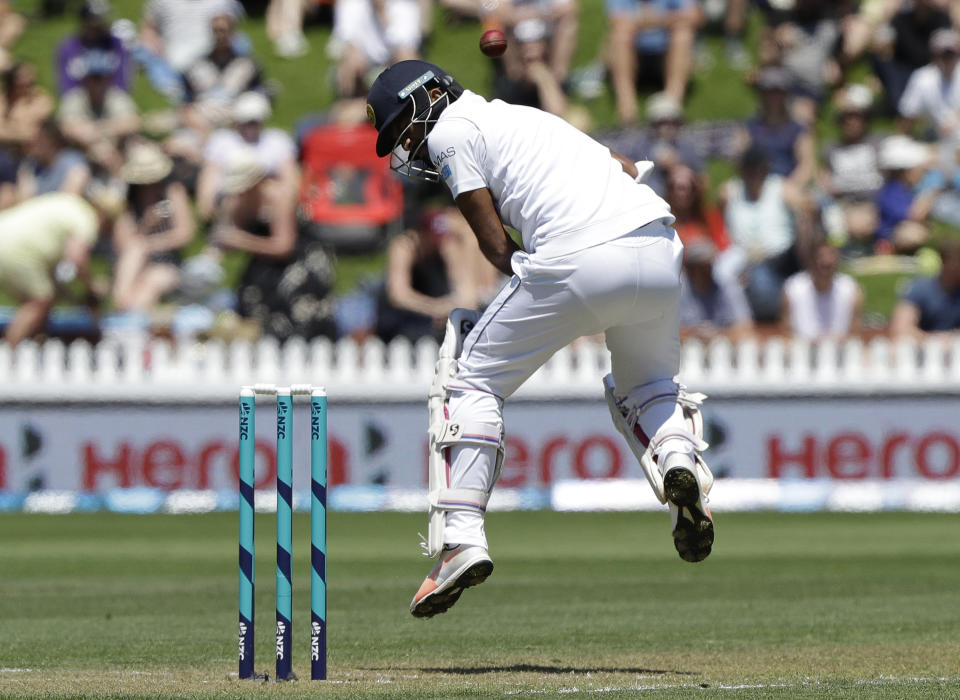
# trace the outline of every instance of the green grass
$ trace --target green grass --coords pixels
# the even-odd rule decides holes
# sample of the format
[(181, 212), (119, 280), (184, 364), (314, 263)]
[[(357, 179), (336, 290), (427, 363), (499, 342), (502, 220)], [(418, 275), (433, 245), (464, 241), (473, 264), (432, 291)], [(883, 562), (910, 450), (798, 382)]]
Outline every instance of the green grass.
[[(955, 583), (960, 556), (960, 524), (954, 515), (908, 514), (846, 515), (725, 514), (720, 517), (714, 556), (698, 566), (682, 563), (673, 551), (665, 514), (564, 514), (558, 513), (491, 514), (487, 528), (497, 569), (485, 585), (467, 592), (451, 612), (424, 622), (407, 613), (409, 599), (428, 567), (417, 548), (415, 533), (425, 525), (422, 515), (334, 513), (329, 519), (329, 684), (247, 684), (236, 676), (236, 515), (172, 516), (73, 515), (69, 516), (0, 515), (0, 697), (472, 697), (506, 694), (582, 694), (604, 690), (604, 697), (627, 697), (645, 688), (656, 698), (688, 697), (693, 689), (705, 697), (845, 697), (904, 698), (960, 696), (960, 590)], [(258, 517), (257, 669), (272, 672), (273, 521)], [(307, 516), (295, 521), (295, 672), (307, 677)]]

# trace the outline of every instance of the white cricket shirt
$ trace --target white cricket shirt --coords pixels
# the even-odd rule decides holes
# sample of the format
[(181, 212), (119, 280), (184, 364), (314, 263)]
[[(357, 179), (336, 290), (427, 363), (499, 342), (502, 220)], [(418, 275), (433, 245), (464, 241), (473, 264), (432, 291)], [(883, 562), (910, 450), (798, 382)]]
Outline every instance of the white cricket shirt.
[(667, 203), (646, 186), (634, 182), (605, 147), (560, 118), (537, 109), (513, 105), (497, 100), (489, 101), (470, 91), (464, 91), (461, 97), (446, 108), (428, 136), (429, 156), (455, 199), (461, 193), (486, 187), (490, 190), (502, 221), (521, 233), (525, 251), (552, 258), (612, 240), (656, 220), (674, 221)]

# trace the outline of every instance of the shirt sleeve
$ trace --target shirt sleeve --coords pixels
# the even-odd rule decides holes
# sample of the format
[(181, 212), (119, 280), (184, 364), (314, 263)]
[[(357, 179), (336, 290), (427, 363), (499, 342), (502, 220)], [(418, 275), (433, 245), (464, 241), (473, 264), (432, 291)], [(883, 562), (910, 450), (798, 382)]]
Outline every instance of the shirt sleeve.
[(929, 296), (928, 291), (929, 284), (927, 279), (922, 278), (912, 282), (903, 294), (901, 298), (912, 303), (921, 309), (925, 308)]
[(438, 170), (442, 181), (446, 184), (455, 200), (461, 193), (483, 188), (488, 186), (482, 165), (486, 156), (486, 147), (481, 133), (473, 123), (462, 119), (453, 119), (436, 124), (428, 139), (429, 157)]
[(916, 118), (922, 113), (923, 107), (923, 103), (922, 74), (918, 71), (914, 71), (909, 79), (897, 106), (899, 113), (906, 118)]
[(69, 222), (69, 232), (89, 246), (93, 245), (97, 240), (99, 228), (99, 222), (97, 214), (93, 207), (79, 197), (69, 200), (69, 205), (64, 208)]
[(64, 122), (72, 120), (86, 120), (89, 118), (85, 108), (82, 92), (82, 88), (74, 88), (66, 93), (61, 99), (59, 107), (56, 114), (57, 121), (62, 125)]

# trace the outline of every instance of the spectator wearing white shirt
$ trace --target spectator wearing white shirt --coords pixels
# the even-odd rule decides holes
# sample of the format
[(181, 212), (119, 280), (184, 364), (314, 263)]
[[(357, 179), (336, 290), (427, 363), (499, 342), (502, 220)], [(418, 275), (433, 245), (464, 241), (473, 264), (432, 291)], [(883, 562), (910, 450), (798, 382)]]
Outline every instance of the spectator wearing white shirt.
[(57, 113), (57, 122), (67, 142), (83, 150), (91, 164), (115, 175), (124, 162), (122, 152), (127, 140), (139, 131), (141, 122), (136, 104), (126, 91), (111, 85), (112, 66), (108, 56), (92, 56), (88, 57), (86, 71), (81, 86), (70, 90), (62, 97)]
[(864, 299), (863, 292), (854, 279), (846, 274), (837, 272), (841, 254), (835, 247), (824, 241), (816, 246), (809, 269), (793, 274), (784, 284), (783, 297), (784, 311), (783, 320), (785, 331), (797, 337), (812, 340), (827, 338), (840, 339), (858, 331)]
[(932, 34), (930, 41), (932, 62), (913, 72), (898, 105), (899, 114), (909, 122), (920, 119), (929, 120), (941, 138), (955, 136), (960, 123), (960, 72), (956, 69), (960, 56), (960, 34), (952, 29), (939, 29)]
[(153, 86), (172, 101), (178, 103), (184, 98), (180, 75), (186, 72), (192, 65), (210, 52), (215, 44), (210, 22), (215, 16), (225, 14), (237, 19), (244, 17), (243, 6), (236, 0), (150, 0), (145, 4), (139, 44), (133, 52), (135, 59), (143, 65), (147, 76)]
[(840, 139), (825, 150), (819, 181), (823, 192), (822, 221), (829, 238), (837, 245), (847, 245), (849, 254), (870, 247), (878, 225), (878, 214), (874, 196), (885, 181), (879, 167), (879, 136), (870, 132), (870, 118), (873, 101), (872, 93), (865, 84), (848, 84), (838, 92), (835, 101)]
[(235, 20), (230, 14), (220, 14), (211, 19), (211, 28), (214, 38), (214, 46), (210, 53), (196, 62), (183, 76), (187, 102), (182, 111), (183, 122), (205, 138), (213, 128), (229, 126), (231, 119), (231, 112), (236, 98), (242, 93), (257, 89), (261, 82), (261, 68), (252, 56), (238, 54), (234, 44), (235, 34)]
[(334, 21), (331, 42), (337, 54), (336, 85), (340, 97), (352, 97), (365, 94), (368, 86), (365, 76), (375, 68), (418, 57), (422, 38), (421, 25), (421, 8), (418, 0), (338, 0), (334, 6)]
[(253, 150), (267, 177), (275, 180), (291, 196), (295, 198), (299, 185), (300, 173), (296, 158), (296, 146), (289, 134), (278, 128), (264, 128), (264, 123), (272, 116), (268, 99), (260, 92), (246, 92), (239, 96), (234, 103), (232, 114), (234, 127), (227, 129), (220, 129), (212, 133), (204, 148), (203, 163), (198, 179), (196, 200), (198, 212), (203, 219), (209, 219), (215, 210), (217, 199), (221, 193), (223, 171), (232, 154), (245, 148)]
[(788, 179), (770, 172), (769, 161), (761, 149), (752, 146), (743, 156), (740, 165), (740, 176), (725, 183), (721, 190), (721, 200), (731, 244), (717, 260), (717, 273), (722, 279), (743, 278), (755, 321), (770, 322), (779, 320), (781, 311), (781, 293), (783, 280), (798, 269), (797, 258), (798, 223), (805, 220), (809, 204)]

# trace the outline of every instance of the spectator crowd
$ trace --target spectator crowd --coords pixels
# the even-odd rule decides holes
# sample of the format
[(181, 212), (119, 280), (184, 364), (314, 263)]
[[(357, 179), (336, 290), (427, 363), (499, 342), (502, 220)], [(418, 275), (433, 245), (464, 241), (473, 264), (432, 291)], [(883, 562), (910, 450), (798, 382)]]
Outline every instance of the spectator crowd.
[[(106, 0), (65, 6), (76, 18), (74, 28), (51, 52), (52, 90), (38, 83), (37, 67), (18, 58), (17, 43), (28, 25), (6, 0), (0, 0), (0, 287), (13, 307), (3, 320), (8, 343), (59, 331), (50, 316), (57, 304), (92, 309), (91, 328), (238, 337), (436, 337), (452, 307), (483, 307), (504, 280), (483, 258), (465, 221), (437, 186), (399, 180), (375, 154), (364, 103), (367, 87), (385, 65), (414, 56), (445, 63), (429, 51), (435, 18), (503, 29), (510, 41), (503, 59), (492, 59), (488, 96), (553, 112), (635, 160), (655, 162), (646, 182), (670, 203), (685, 249), (681, 335), (703, 339), (777, 332), (813, 340), (874, 331), (912, 337), (960, 330), (960, 2), (928, 0), (605, 0), (606, 31), (596, 63), (577, 67), (572, 62), (580, 41), (580, 4), (575, 0), (438, 0), (336, 0), (329, 12), (334, 104), (302, 118), (294, 134), (269, 126), (278, 86), (244, 30), (245, 7), (235, 0), (146, 0), (136, 21), (114, 17)], [(756, 112), (738, 124), (689, 122), (684, 117), (703, 73), (719, 60), (756, 95)], [(312, 5), (301, 0), (270, 0), (264, 18), (277, 58), (302, 61), (311, 48), (302, 24)], [(339, 258), (383, 252), (382, 274), (334, 295)], [(858, 281), (877, 273), (897, 300), (887, 319), (867, 312), (871, 300)], [(584, 106), (609, 89), (617, 126), (598, 131)], [(144, 114), (130, 92), (138, 74), (164, 99), (167, 110)], [(720, 58), (706, 47), (709, 32), (722, 34)], [(751, 12), (760, 19), (760, 29), (746, 37)]]

